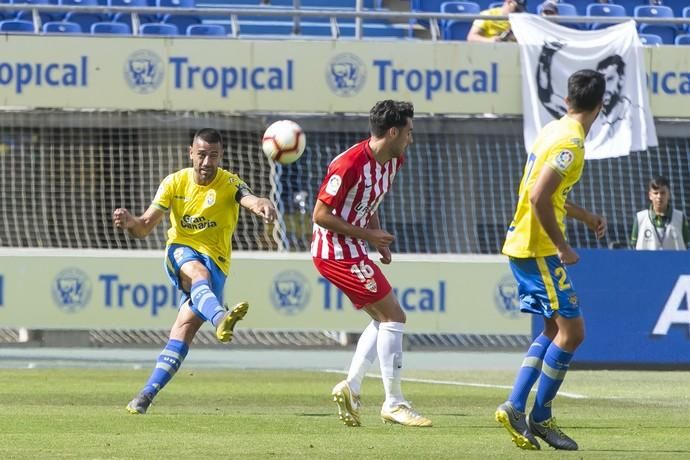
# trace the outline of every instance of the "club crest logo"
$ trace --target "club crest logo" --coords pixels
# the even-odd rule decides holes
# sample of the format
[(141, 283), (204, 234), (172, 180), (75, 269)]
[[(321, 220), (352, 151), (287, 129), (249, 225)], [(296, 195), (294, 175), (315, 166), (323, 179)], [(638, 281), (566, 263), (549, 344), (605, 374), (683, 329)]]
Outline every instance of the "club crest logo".
[(69, 313), (74, 313), (84, 308), (88, 303), (90, 299), (92, 291), (90, 279), (82, 270), (75, 268), (69, 268), (60, 272), (55, 278), (52, 284), (52, 293), (55, 303), (60, 309)]
[(508, 275), (502, 278), (497, 284), (494, 290), (494, 297), (495, 305), (502, 314), (511, 318), (518, 318), (520, 315), (520, 301), (518, 293), (518, 287), (516, 282), (513, 277)]
[(209, 207), (216, 203), (216, 191), (212, 189), (207, 192), (205, 199), (205, 207)]
[(140, 94), (148, 94), (154, 92), (162, 83), (164, 76), (163, 62), (157, 54), (147, 50), (138, 50), (128, 56), (123, 69), (125, 80), (131, 89)]
[(358, 93), (364, 85), (366, 80), (366, 67), (363, 61), (355, 55), (350, 53), (342, 53), (335, 56), (329, 61), (326, 71), (326, 79), (329, 86), (335, 95), (346, 97), (351, 97)]
[(274, 278), (271, 287), (270, 297), (273, 305), (279, 312), (289, 316), (297, 314), (303, 310), (309, 302), (310, 296), (310, 286), (305, 276), (296, 271), (289, 270), (280, 273)]

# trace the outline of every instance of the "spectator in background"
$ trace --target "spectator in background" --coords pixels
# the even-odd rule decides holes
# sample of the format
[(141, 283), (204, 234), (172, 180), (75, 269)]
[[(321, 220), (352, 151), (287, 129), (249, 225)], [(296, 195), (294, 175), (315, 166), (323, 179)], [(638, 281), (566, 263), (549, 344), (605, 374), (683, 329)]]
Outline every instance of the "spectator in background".
[(648, 184), (648, 197), (651, 203), (648, 209), (637, 212), (632, 231), (630, 246), (635, 249), (642, 250), (686, 250), (690, 241), (690, 236), (686, 217), (682, 211), (672, 208), (669, 203), (670, 197), (670, 188), (668, 179), (662, 176), (656, 176)]
[[(476, 19), (473, 23), (467, 38), (468, 41), (483, 42), (512, 41), (516, 41), (511, 29), (509, 21), (505, 20), (492, 20)], [(507, 16), (512, 13), (524, 12), (526, 7), (527, 0), (505, 0), (502, 6), (481, 11), (480, 15), (499, 16)]]
[(544, 16), (558, 15), (558, 7), (556, 2), (551, 0), (546, 0), (541, 6), (541, 15)]

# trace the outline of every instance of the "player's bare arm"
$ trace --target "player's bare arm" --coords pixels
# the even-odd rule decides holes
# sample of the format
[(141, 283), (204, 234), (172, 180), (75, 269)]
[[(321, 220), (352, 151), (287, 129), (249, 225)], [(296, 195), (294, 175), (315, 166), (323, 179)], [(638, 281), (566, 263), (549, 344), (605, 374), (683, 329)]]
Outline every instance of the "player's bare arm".
[(113, 223), (116, 227), (127, 231), (133, 236), (137, 238), (144, 238), (161, 222), (165, 214), (162, 210), (155, 206), (151, 206), (140, 216), (134, 216), (125, 208), (118, 208), (113, 211)]
[(273, 222), (277, 218), (277, 214), (274, 204), (268, 199), (254, 196), (254, 195), (249, 194), (242, 197), (239, 201), (240, 205), (254, 213), (256, 215), (260, 217), (267, 223)]
[[(384, 264), (390, 264), (392, 260), (392, 254), (389, 247), (378, 247), (376, 248), (381, 255), (380, 262)], [(373, 213), (370, 219), (369, 223), (368, 228), (376, 230), (380, 229), (380, 221), (378, 215), (378, 211)]]
[(552, 201), (552, 196), (556, 191), (562, 180), (560, 174), (550, 167), (545, 167), (541, 172), (534, 186), (530, 192), (529, 197), (533, 212), (549, 237), (557, 248), (560, 260), (565, 264), (575, 264), (579, 260), (579, 256), (570, 246), (563, 235), (556, 219)]
[(473, 26), (470, 30), (468, 34), (467, 41), (484, 42), (489, 42), (491, 43), (499, 41), (499, 36), (491, 37), (487, 37), (483, 35), (483, 30), (479, 27)]
[(333, 214), (334, 208), (317, 199), (312, 218), (316, 224), (333, 232), (359, 239), (365, 240), (377, 248), (387, 248), (394, 240), (394, 236), (383, 230), (370, 228), (363, 228), (350, 224), (340, 217)]
[(590, 212), (572, 202), (566, 202), (565, 205), (567, 216), (585, 223), (589, 229), (593, 231), (598, 240), (606, 234), (607, 228), (607, 222), (605, 217)]

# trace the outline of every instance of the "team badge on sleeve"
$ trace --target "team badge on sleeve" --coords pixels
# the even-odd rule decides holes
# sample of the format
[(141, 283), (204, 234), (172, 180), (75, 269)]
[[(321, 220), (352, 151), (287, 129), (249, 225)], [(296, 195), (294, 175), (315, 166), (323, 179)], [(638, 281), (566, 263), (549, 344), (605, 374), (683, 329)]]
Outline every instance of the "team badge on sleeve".
[(342, 183), (341, 176), (333, 174), (328, 181), (325, 191), (328, 195), (335, 196), (340, 188)]
[(568, 150), (564, 150), (558, 153), (554, 159), (554, 165), (558, 170), (563, 172), (572, 164), (574, 157), (573, 153)]

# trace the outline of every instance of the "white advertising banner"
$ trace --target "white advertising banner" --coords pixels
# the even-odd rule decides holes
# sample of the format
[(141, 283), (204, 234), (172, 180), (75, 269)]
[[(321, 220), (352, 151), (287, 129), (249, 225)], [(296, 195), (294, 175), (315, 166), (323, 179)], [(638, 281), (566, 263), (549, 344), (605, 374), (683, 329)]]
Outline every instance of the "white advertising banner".
[[(5, 35), (0, 42), (0, 106), (7, 107), (135, 110), (139, 109), (241, 112), (350, 112), (367, 113), (375, 101), (388, 98), (413, 101), (417, 113), (438, 114), (492, 114), (519, 115), (523, 114), (520, 59), (517, 45), (510, 43), (433, 42), (429, 41), (267, 40), (118, 37)], [(690, 118), (690, 54), (677, 47), (656, 47), (643, 50), (649, 67), (648, 81), (653, 115)]]
[[(56, 250), (54, 255), (40, 255), (40, 250), (28, 255), (12, 255), (9, 249), (0, 258), (0, 327), (16, 327), (62, 329), (124, 328), (129, 329), (169, 329), (177, 313), (177, 296), (162, 269), (162, 252), (145, 256), (117, 251), (84, 251), (74, 256)], [(497, 255), (471, 259), (414, 261), (398, 260), (384, 269), (408, 318), (407, 331), (481, 334), (529, 334), (529, 318), (519, 312), (516, 287), (505, 258)], [(240, 327), (261, 329), (361, 331), (369, 321), (366, 313), (357, 311), (335, 286), (320, 276), (307, 256), (252, 256), (234, 253), (232, 271), (225, 287), (225, 303), (231, 305), (242, 300), (250, 301), (250, 311)]]
[(509, 83), (519, 77), (518, 56), (511, 47), (496, 45), (489, 54), (483, 46), (425, 42), (376, 41), (374, 47), (370, 41), (311, 41), (167, 39), (136, 37), (80, 37), (50, 36), (49, 47), (44, 36), (4, 36), (0, 44), (0, 106), (36, 107), (221, 111), (235, 112), (256, 111), (283, 112), (367, 112), (375, 101), (387, 98), (411, 100), (419, 113), (502, 113), (510, 106), (520, 111), (519, 94), (512, 90)]

